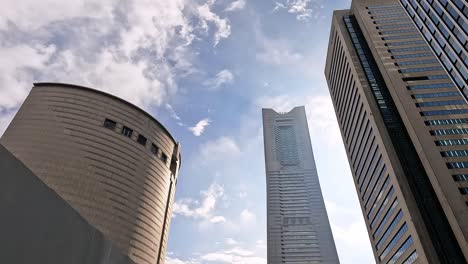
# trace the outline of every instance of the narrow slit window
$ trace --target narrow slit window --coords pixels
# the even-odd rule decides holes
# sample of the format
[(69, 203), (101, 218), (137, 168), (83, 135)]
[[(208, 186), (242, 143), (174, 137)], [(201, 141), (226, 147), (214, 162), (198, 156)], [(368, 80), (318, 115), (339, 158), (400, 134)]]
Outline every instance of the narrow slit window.
[(125, 126), (122, 129), (121, 133), (125, 136), (131, 138), (133, 131), (133, 130)]
[(106, 128), (111, 129), (115, 129), (116, 125), (116, 122), (110, 119), (108, 119), (106, 118), (103, 125)]
[(142, 135), (139, 135), (137, 141), (138, 143), (144, 146), (146, 146), (147, 138)]

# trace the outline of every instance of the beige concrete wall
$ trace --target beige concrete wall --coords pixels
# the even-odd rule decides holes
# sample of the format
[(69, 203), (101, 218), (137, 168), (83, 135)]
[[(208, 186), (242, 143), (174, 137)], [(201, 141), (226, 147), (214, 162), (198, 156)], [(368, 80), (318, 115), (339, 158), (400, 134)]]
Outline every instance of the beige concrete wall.
[[(167, 131), (153, 118), (138, 108), (115, 97), (87, 88), (56, 84), (37, 84), (32, 90), (1, 139), (0, 142), (63, 198), (89, 222), (96, 227), (115, 243), (137, 263), (163, 263), (168, 231), (168, 226), (171, 215), (171, 205), (173, 199), (179, 160), (178, 145)], [(114, 129), (105, 128), (103, 124), (106, 117), (118, 123)], [(131, 138), (121, 135), (123, 125), (134, 130)], [(139, 144), (136, 137), (141, 134), (147, 138), (146, 146)], [(152, 142), (159, 147), (159, 151), (156, 156), (150, 150)], [(163, 152), (169, 159), (164, 163), (161, 158)], [(176, 163), (171, 172), (171, 160)], [(158, 257), (163, 261), (157, 262)]]

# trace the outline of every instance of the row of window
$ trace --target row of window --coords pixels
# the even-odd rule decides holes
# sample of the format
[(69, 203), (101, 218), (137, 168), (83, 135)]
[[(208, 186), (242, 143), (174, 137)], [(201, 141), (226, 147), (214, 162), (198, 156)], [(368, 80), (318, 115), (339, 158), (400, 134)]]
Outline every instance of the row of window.
[(431, 64), (438, 63), (439, 61), (435, 59), (427, 59), (429, 60), (425, 60), (407, 61), (403, 61), (395, 62), (394, 65), (397, 66), (407, 66), (416, 65)]
[(456, 175), (452, 175), (453, 179), (456, 181), (468, 181), (468, 174), (454, 174)]
[[(379, 177), (373, 188), (373, 189), (370, 194), (365, 203), (364, 209), (365, 207), (366, 211), (368, 209), (368, 205), (371, 200), (371, 199), (377, 190), (377, 188), (380, 184), (381, 180), (382, 182), (383, 177)], [(379, 193), (377, 196), (376, 200), (379, 200), (383, 194), (383, 190), (385, 190), (389, 183), (389, 176), (387, 173), (387, 176), (381, 188), (380, 189)]]
[(451, 150), (449, 151), (442, 151), (441, 154), (442, 157), (464, 157), (468, 156), (468, 150)]
[(464, 105), (467, 103), (463, 100), (448, 100), (444, 101), (437, 101), (425, 102), (421, 102), (415, 103), (417, 107), (427, 107), (438, 106), (457, 105)]
[(429, 84), (413, 85), (411, 85), (406, 87), (410, 90), (427, 89), (431, 89), (448, 88), (452, 88), (454, 87), (452, 83), (437, 83), (433, 84)]
[(411, 264), (415, 262), (418, 257), (418, 255), (415, 249), (402, 264)]
[(430, 133), (432, 135), (449, 135), (464, 134), (468, 134), (468, 128), (453, 128), (451, 129), (447, 129), (431, 130)]
[(398, 28), (401, 28), (410, 27), (414, 25), (410, 23), (406, 24), (398, 24), (384, 25), (376, 26), (376, 29), (383, 30)]
[[(375, 240), (383, 229), (383, 228), (389, 219), (390, 217), (397, 207), (399, 203), (397, 199), (395, 199), (391, 206), (384, 216), (381, 222), (378, 226), (373, 234), (373, 239)], [(400, 213), (402, 213), (401, 211), (400, 209)], [(379, 249), (379, 248), (380, 247), (376, 248)]]
[(468, 123), (468, 118), (460, 118), (456, 119), (445, 119), (433, 120), (429, 120), (425, 121), (425, 124), (428, 126), (447, 125), (458, 124), (464, 124)]
[(459, 169), (468, 168), (468, 162), (448, 162), (450, 163), (446, 163), (447, 167), (450, 169)]
[(423, 46), (419, 46), (403, 48), (396, 48), (390, 49), (387, 51), (393, 53), (402, 52), (418, 51), (425, 50), (429, 50), (429, 48), (425, 45)]
[(391, 240), (387, 246), (383, 251), (379, 257), (379, 260), (382, 261), (393, 248), (404, 234), (406, 233), (408, 229), (408, 226), (405, 221), (403, 224)]
[(378, 250), (382, 247), (384, 242), (386, 241), (388, 237), (394, 229), (403, 216), (403, 212), (400, 210), (394, 218), (387, 229), (383, 234), (379, 241), (376, 244), (376, 249)]
[(405, 77), (401, 79), (406, 82), (415, 81), (433, 80), (446, 79), (450, 78), (446, 75), (445, 74), (443, 75), (431, 75), (423, 76)]
[[(108, 129), (115, 130), (117, 124), (115, 121), (106, 118), (104, 121), (103, 126)], [(126, 137), (131, 138), (133, 138), (132, 137), (134, 130), (126, 126), (123, 126), (120, 132), (120, 133)], [(137, 142), (142, 146), (146, 146), (148, 141), (146, 137), (140, 134), (139, 134), (137, 138)], [(151, 143), (151, 145), (150, 150), (153, 155), (158, 156), (159, 148), (158, 146), (153, 143)], [(163, 163), (167, 165), (168, 157), (166, 154), (161, 151), (161, 154), (159, 158)]]
[(390, 35), (404, 33), (415, 33), (416, 35), (417, 31), (414, 29), (401, 29), (403, 30), (399, 30), (383, 31), (379, 32), (380, 35)]
[(390, 14), (376, 14), (372, 16), (371, 15), (371, 19), (375, 19), (388, 18), (403, 17), (407, 17), (408, 16), (404, 13), (400, 12), (396, 13)]
[(458, 91), (454, 91), (452, 92), (445, 92), (433, 93), (415, 94), (412, 95), (412, 98), (416, 99), (427, 98), (446, 97), (451, 97), (460, 96), (460, 94)]
[[(392, 58), (395, 59), (400, 59), (413, 58), (428, 57), (434, 55), (431, 53), (412, 53), (408, 54), (398, 54), (392, 55)], [(385, 38), (383, 39), (387, 39), (389, 38)]]
[(434, 71), (438, 71), (443, 70), (443, 67), (439, 66), (434, 66), (432, 67), (428, 67), (416, 68), (400, 69), (399, 72), (402, 73), (410, 73), (419, 72)]
[[(408, 39), (419, 38), (419, 34), (407, 34), (405, 35), (401, 35), (387, 36), (380, 38), (383, 40), (391, 40)], [(426, 56), (432, 55), (432, 53), (428, 53), (426, 54), (430, 54)]]
[(463, 195), (464, 195), (468, 194), (468, 187), (461, 187), (463, 188), (459, 188), (460, 193)]
[[(397, 261), (406, 251), (413, 243), (413, 240), (411, 236), (410, 235), (407, 239), (394, 254), (387, 263), (388, 264), (393, 264), (397, 262)], [(405, 264), (409, 264), (414, 262), (417, 257), (417, 254), (414, 254), (415, 252), (410, 256), (411, 258), (411, 260), (408, 256), (408, 259), (403, 263)]]
[(424, 111), (420, 112), (420, 115), (423, 116), (443, 115), (451, 115), (462, 114), (466, 114), (468, 113), (468, 109), (452, 109), (448, 110), (442, 110)]
[(386, 4), (384, 5), (379, 5), (371, 6), (367, 6), (366, 9), (368, 9), (372, 11), (379, 10), (388, 10), (397, 9), (401, 9), (401, 6), (397, 4)]
[[(426, 42), (422, 40), (416, 40), (412, 41), (405, 41), (395, 42), (385, 43), (385, 46), (400, 46), (413, 45), (426, 44)], [(439, 62), (435, 60), (430, 60), (432, 61), (428, 63), (430, 63)], [(397, 24), (398, 25), (392, 25), (396, 27), (397, 27), (401, 26)], [(414, 61), (417, 62), (421, 62), (419, 61)], [(419, 63), (422, 64), (424, 63)]]
[(373, 14), (390, 13), (401, 12), (403, 9), (400, 7), (396, 8), (384, 9), (372, 10), (367, 13), (369, 14)]
[(409, 18), (402, 18), (398, 19), (394, 19), (380, 20), (374, 20), (373, 23), (376, 24), (391, 24), (395, 23), (406, 22), (406, 23), (411, 22)]
[(439, 140), (435, 141), (435, 144), (438, 146), (445, 146), (462, 145), (468, 145), (468, 138), (465, 138), (461, 139), (457, 139)]
[[(362, 201), (365, 198), (368, 190), (368, 187), (371, 186), (375, 178), (377, 177), (377, 181), (376, 184), (380, 183), (381, 180), (386, 173), (387, 170), (386, 165), (387, 164), (383, 164), (382, 168), (380, 169), (381, 164), (383, 163), (382, 159), (379, 159), (378, 165), (376, 166), (368, 183), (367, 184), (365, 189), (363, 193), (362, 194)], [(375, 191), (376, 185), (374, 185), (373, 189), (369, 197), (370, 199), (370, 197), (373, 193)]]
[[(374, 217), (370, 224), (370, 229), (374, 228), (375, 224), (376, 224), (378, 219), (379, 219), (381, 214), (382, 214), (385, 207), (389, 202), (393, 196), (393, 195), (395, 191), (393, 187), (394, 186), (391, 186), (389, 191), (382, 203)], [(371, 212), (371, 210), (368, 215), (369, 218)]]

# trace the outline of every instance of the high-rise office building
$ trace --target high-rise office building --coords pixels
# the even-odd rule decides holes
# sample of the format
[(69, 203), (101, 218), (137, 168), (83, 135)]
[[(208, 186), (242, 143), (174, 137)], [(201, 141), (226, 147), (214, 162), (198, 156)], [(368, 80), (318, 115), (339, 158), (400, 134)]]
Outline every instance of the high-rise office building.
[(325, 73), (360, 201), (362, 210), (377, 263), (466, 263), (468, 253), (468, 105), (410, 18), (397, 0), (354, 0), (350, 10), (335, 11), (332, 22)]
[(271, 109), (262, 109), (263, 119), (264, 143), (266, 170), (267, 194), (267, 264), (300, 263), (306, 264), (312, 263), (335, 264), (339, 262), (330, 226), (321, 191), (315, 164), (304, 107), (297, 107), (286, 113), (278, 113)]
[(78, 86), (53, 83), (40, 83), (34, 85), (30, 93), (0, 140), (3, 145), (20, 160), (36, 175), (74, 208), (87, 221), (101, 232), (137, 264), (164, 263), (167, 238), (180, 159), (180, 146), (163, 126), (152, 116), (128, 102), (100, 91)]
[(399, 0), (425, 39), (430, 45), (433, 51), (436, 55), (457, 86), (462, 92), (467, 99), (468, 97), (468, 2), (465, 0), (435, 0), (427, 1), (405, 0)]

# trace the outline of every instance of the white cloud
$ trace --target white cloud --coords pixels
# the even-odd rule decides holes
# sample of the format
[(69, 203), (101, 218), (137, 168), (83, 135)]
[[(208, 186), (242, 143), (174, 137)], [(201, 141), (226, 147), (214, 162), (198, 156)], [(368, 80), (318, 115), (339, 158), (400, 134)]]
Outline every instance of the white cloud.
[(246, 2), (245, 0), (236, 0), (238, 1), (231, 2), (225, 10), (226, 11), (234, 11), (241, 10), (245, 8)]
[(226, 160), (230, 158), (234, 157), (240, 154), (240, 149), (236, 142), (232, 138), (228, 137), (222, 137), (217, 139), (209, 141), (201, 145), (200, 150), (200, 156), (203, 162), (213, 161), (220, 160)]
[(178, 258), (166, 257), (166, 264), (202, 264), (198, 261), (194, 260), (190, 260), (184, 261)]
[(181, 119), (170, 104), (166, 104), (165, 107), (171, 116), (173, 118), (177, 120), (181, 120)]
[(215, 215), (214, 214), (215, 209), (218, 202), (224, 195), (224, 187), (213, 182), (206, 191), (202, 191), (201, 194), (202, 198), (201, 201), (190, 199), (182, 199), (175, 202), (173, 206), (173, 214), (175, 218), (178, 214), (179, 215), (196, 219), (206, 220), (207, 221), (214, 224), (226, 222), (226, 220), (223, 216)]
[(201, 28), (208, 32), (209, 27), (207, 22), (212, 22), (216, 26), (217, 30), (214, 35), (214, 46), (218, 45), (221, 39), (230, 37), (231, 32), (231, 28), (227, 19), (223, 19), (211, 11), (211, 5), (216, 1), (209, 1), (203, 5), (198, 7), (198, 14), (202, 19), (200, 23)]
[(237, 264), (266, 264), (266, 260), (264, 257), (260, 256), (254, 251), (247, 249), (239, 247), (234, 247), (234, 248), (208, 253), (201, 256), (200, 259), (206, 262), (226, 263)]
[[(293, 50), (293, 49), (287, 40), (281, 39), (272, 39), (266, 36), (257, 28), (256, 37), (256, 43), (258, 47), (258, 51), (256, 55), (257, 60), (263, 63), (277, 66), (282, 65), (289, 65), (296, 66), (302, 63), (304, 58), (302, 54)], [(268, 82), (267, 85), (263, 84), (268, 87)]]
[(237, 241), (232, 238), (226, 238), (225, 241), (226, 244), (229, 245), (237, 245), (238, 243)]
[(256, 215), (247, 209), (244, 209), (241, 213), (240, 215), (241, 223), (245, 225), (253, 224), (256, 220)]
[[(107, 91), (146, 109), (161, 105), (178, 92), (178, 79), (197, 71), (193, 64), (198, 53), (191, 48), (192, 40), (213, 34), (216, 44), (230, 35), (229, 21), (221, 18), (211, 10), (214, 0), (200, 4), (194, 1), (180, 0), (137, 0), (121, 1), (99, 0), (76, 1), (46, 0), (42, 1), (26, 0), (19, 0), (12, 3), (4, 0), (0, 0), (6, 8), (0, 9), (0, 29), (2, 33), (0, 44), (0, 114), (6, 110), (17, 110), (35, 81), (66, 82), (88, 86)], [(208, 32), (208, 23), (214, 23), (216, 31)]]
[(210, 119), (206, 118), (201, 120), (193, 127), (189, 127), (188, 129), (196, 136), (200, 136), (204, 132), (206, 127), (210, 125), (211, 121)]
[(225, 69), (217, 73), (215, 77), (208, 79), (202, 83), (204, 84), (204, 85), (209, 87), (212, 89), (216, 89), (220, 87), (224, 84), (232, 83), (234, 80), (234, 76), (229, 70)]
[(316, 9), (323, 8), (323, 5), (320, 0), (287, 0), (284, 2), (276, 2), (273, 11), (277, 11), (282, 9), (287, 10), (288, 13), (295, 15), (297, 20), (303, 21), (307, 21), (313, 17), (317, 18)]

